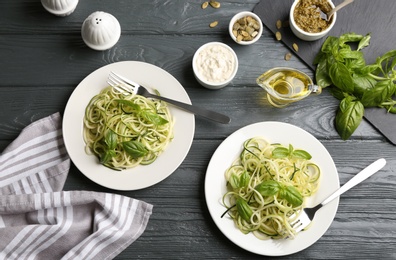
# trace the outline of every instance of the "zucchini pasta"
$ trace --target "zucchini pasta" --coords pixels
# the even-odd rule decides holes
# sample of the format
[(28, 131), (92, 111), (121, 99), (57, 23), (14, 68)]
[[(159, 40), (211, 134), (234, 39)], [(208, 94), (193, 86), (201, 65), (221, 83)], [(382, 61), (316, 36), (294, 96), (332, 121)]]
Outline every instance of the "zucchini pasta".
[(138, 165), (146, 165), (155, 161), (158, 156), (162, 153), (173, 138), (173, 132), (174, 122), (171, 114), (165, 102), (159, 100), (146, 98), (142, 96), (133, 94), (127, 95), (118, 92), (111, 87), (107, 87), (91, 99), (85, 110), (83, 133), (83, 137), (86, 144), (86, 152), (97, 156), (103, 165), (116, 170), (120, 170), (134, 167)]
[(311, 155), (303, 150), (295, 150), (292, 145), (285, 147), (279, 144), (272, 144), (260, 137), (255, 137), (245, 141), (240, 155), (225, 172), (225, 177), (227, 181), (227, 190), (222, 199), (223, 204), (227, 209), (223, 216), (227, 213), (234, 221), (237, 227), (245, 234), (251, 232), (260, 239), (271, 239), (293, 238), (296, 233), (290, 223), (297, 219), (304, 206), (305, 199), (315, 193), (319, 187), (320, 171), (318, 166), (310, 161)]

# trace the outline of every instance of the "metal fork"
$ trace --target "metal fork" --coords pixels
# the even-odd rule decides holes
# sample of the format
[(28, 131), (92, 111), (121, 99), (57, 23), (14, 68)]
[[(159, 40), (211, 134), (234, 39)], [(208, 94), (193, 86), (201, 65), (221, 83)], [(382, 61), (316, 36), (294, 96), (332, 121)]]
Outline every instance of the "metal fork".
[(145, 88), (137, 83), (130, 80), (124, 77), (113, 72), (110, 72), (107, 82), (114, 88), (118, 91), (125, 94), (129, 94), (134, 93), (145, 97), (158, 99), (174, 105), (179, 107), (185, 110), (208, 119), (225, 124), (227, 124), (232, 120), (228, 116), (212, 111), (208, 110), (188, 104), (174, 100), (165, 97), (152, 94)]
[[(291, 225), (297, 233), (301, 231), (309, 225), (312, 221), (314, 217), (316, 212), (321, 208), (330, 202), (334, 199), (350, 189), (356, 185), (362, 182), (385, 166), (387, 160), (381, 158), (371, 164), (357, 174), (346, 183), (342, 187), (337, 190), (321, 203), (316, 206), (312, 208), (304, 208), (303, 211), (298, 219), (294, 221)], [(293, 219), (294, 215), (289, 218)]]

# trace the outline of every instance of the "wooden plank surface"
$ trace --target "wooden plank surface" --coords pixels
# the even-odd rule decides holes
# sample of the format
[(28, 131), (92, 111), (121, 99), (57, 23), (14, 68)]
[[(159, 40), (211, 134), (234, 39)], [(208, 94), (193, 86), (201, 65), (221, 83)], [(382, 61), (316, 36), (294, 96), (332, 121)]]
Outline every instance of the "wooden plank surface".
[[(193, 144), (185, 160), (173, 174), (162, 182), (145, 190), (120, 192), (101, 187), (89, 180), (72, 165), (64, 190), (90, 190), (116, 193), (143, 200), (155, 206), (147, 228), (143, 235), (115, 259), (263, 259), (236, 246), (221, 233), (212, 221), (206, 206), (204, 194), (204, 181), (206, 169), (213, 152), (226, 137), (243, 126), (260, 121), (278, 121), (294, 124), (310, 132), (322, 142), (334, 159), (342, 185), (370, 162), (380, 157), (387, 158), (388, 164), (382, 171), (343, 196), (334, 222), (324, 236), (316, 243), (304, 251), (281, 259), (396, 259), (396, 176), (396, 148), (365, 120), (348, 141), (342, 141), (336, 132), (333, 124), (337, 102), (326, 90), (320, 96), (312, 96), (303, 101), (283, 109), (271, 108), (266, 100), (264, 91), (256, 85), (255, 80), (260, 74), (273, 67), (287, 66), (299, 69), (312, 76), (312, 71), (296, 55), (286, 62), (283, 57), (289, 50), (281, 43), (275, 40), (271, 32), (265, 28), (262, 38), (254, 46), (239, 46), (231, 41), (227, 33), (228, 22), (236, 12), (246, 10), (252, 10), (260, 0), (221, 1), (221, 9), (210, 8), (201, 10), (201, 0), (143, 1), (104, 0), (100, 1), (88, 0), (80, 1), (75, 12), (67, 17), (56, 17), (45, 11), (38, 0), (2, 0), (0, 4), (0, 152), (4, 149), (20, 132), (29, 123), (58, 111), (62, 113), (70, 95), (81, 80), (96, 69), (114, 62), (126, 60), (144, 61), (160, 67), (172, 74), (185, 88), (193, 103), (229, 115), (233, 121), (228, 125), (222, 125), (196, 118), (196, 129)], [(192, 55), (199, 46), (210, 41), (220, 41), (229, 44), (236, 52), (239, 58), (240, 67), (235, 80), (226, 88), (215, 91), (205, 89), (195, 81), (191, 66)], [(81, 23), (91, 13), (99, 10), (109, 12), (119, 19), (122, 29), (122, 35), (117, 45), (107, 51), (100, 52), (92, 50), (85, 46), (80, 35)], [(211, 28), (207, 25), (214, 20), (219, 20), (219, 26)]]

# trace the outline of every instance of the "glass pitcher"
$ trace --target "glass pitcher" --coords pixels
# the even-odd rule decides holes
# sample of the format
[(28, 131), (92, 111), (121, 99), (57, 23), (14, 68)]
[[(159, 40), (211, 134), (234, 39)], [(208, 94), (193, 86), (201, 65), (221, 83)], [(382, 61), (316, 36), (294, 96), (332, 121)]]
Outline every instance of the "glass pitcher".
[(267, 98), (270, 104), (276, 107), (284, 107), (294, 102), (301, 100), (306, 97), (312, 93), (319, 94), (321, 93), (321, 87), (314, 85), (312, 80), (309, 76), (302, 72), (298, 70), (290, 68), (284, 67), (278, 67), (270, 70), (266, 72), (257, 78), (256, 82), (260, 86), (267, 91)]

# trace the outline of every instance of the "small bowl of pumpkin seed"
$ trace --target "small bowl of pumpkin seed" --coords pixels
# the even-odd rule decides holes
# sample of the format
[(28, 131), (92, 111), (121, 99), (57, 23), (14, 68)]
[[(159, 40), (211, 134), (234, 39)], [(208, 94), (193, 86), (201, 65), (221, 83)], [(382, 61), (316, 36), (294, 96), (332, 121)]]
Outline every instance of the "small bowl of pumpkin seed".
[(229, 33), (232, 39), (237, 43), (243, 45), (249, 45), (255, 43), (261, 37), (263, 30), (263, 25), (261, 19), (254, 13), (248, 11), (244, 11), (234, 15), (229, 24)]

